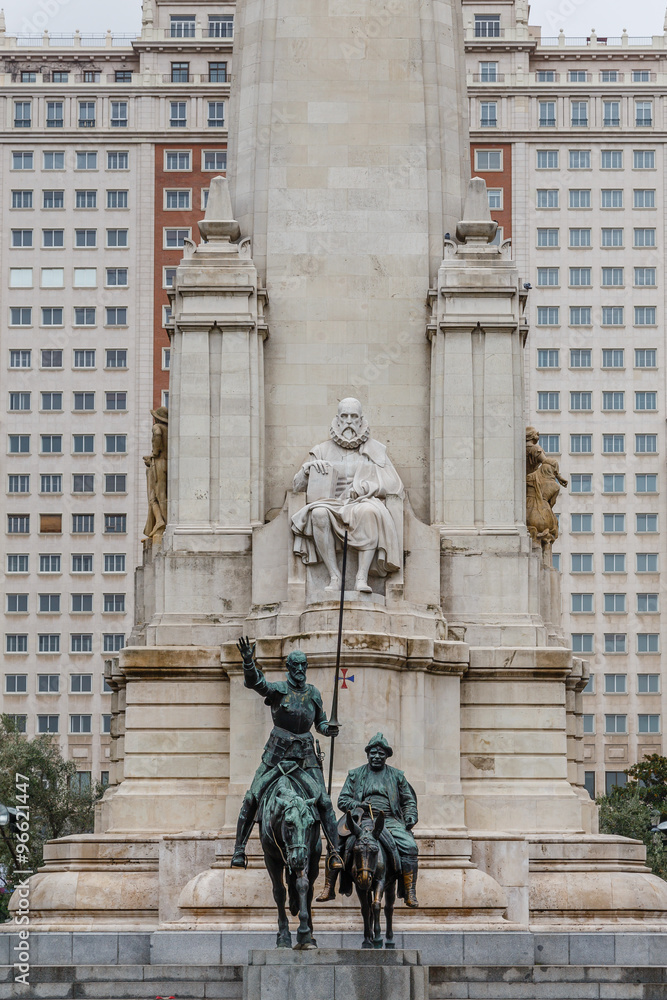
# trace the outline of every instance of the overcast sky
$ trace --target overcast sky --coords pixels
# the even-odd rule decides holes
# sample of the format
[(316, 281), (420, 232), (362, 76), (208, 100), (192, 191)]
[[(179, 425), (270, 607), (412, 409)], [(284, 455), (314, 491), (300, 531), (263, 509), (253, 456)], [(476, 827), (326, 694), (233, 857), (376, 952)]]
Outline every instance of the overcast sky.
[[(567, 35), (578, 36), (589, 32), (594, 26), (599, 34), (619, 35), (625, 26), (632, 35), (662, 34), (666, 0), (639, 0), (631, 5), (625, 0), (531, 0), (531, 24), (541, 24), (545, 29), (545, 34), (557, 34), (561, 26)], [(109, 29), (119, 33), (131, 33), (139, 31), (141, 0), (4, 0), (8, 31), (12, 33), (42, 31), (46, 27), (51, 32), (68, 32), (78, 28), (82, 31), (95, 32)]]

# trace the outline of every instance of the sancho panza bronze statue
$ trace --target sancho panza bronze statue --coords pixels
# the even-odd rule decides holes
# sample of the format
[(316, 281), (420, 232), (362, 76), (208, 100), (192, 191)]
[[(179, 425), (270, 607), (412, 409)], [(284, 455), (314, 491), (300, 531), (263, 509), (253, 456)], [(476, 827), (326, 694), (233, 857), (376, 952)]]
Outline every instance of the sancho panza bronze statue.
[(295, 780), (309, 797), (316, 798), (320, 820), (329, 848), (327, 867), (339, 869), (343, 866), (338, 851), (338, 836), (336, 820), (331, 801), (326, 791), (322, 770), (316, 754), (311, 729), (314, 723), (317, 732), (326, 737), (338, 736), (338, 727), (328, 723), (319, 690), (306, 682), (307, 660), (305, 654), (299, 651), (292, 652), (286, 659), (287, 681), (270, 684), (255, 662), (255, 644), (251, 644), (248, 638), (241, 638), (237, 644), (243, 659), (244, 685), (260, 694), (270, 708), (274, 724), (252, 783), (244, 799), (238, 821), (235, 848), (231, 863), (232, 867), (245, 867), (247, 863), (245, 850), (262, 797), (273, 780), (280, 776), (278, 765), (288, 761), (295, 762), (300, 766), (290, 773), (291, 780)]

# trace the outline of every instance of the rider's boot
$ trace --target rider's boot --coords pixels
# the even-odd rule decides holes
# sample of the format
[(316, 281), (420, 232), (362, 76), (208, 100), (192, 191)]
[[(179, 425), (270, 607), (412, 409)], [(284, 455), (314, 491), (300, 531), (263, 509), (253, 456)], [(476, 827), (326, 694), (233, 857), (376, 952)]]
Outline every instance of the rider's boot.
[(328, 806), (324, 803), (320, 803), (319, 810), (321, 822), (329, 848), (327, 856), (327, 870), (340, 871), (344, 866), (342, 859), (339, 852), (339, 838), (336, 820), (330, 801)]
[(332, 900), (336, 898), (335, 888), (338, 877), (338, 870), (332, 870), (329, 864), (329, 855), (325, 867), (325, 882), (323, 891), (316, 899), (317, 902), (323, 902)]
[(231, 867), (236, 868), (247, 868), (247, 860), (245, 849), (254, 824), (256, 809), (255, 800), (246, 795), (242, 805), (237, 824), (236, 841), (233, 855), (231, 861)]
[(416, 862), (404, 862), (403, 866), (402, 875), (405, 905), (411, 908), (417, 908), (419, 904), (415, 893), (417, 877), (418, 867)]

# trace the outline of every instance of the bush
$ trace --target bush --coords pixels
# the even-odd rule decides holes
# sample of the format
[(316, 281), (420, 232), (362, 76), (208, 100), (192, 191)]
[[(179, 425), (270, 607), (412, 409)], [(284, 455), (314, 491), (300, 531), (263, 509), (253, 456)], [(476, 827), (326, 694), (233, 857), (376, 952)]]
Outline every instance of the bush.
[(667, 880), (667, 848), (662, 833), (652, 833), (652, 827), (667, 818), (667, 758), (654, 754), (626, 770), (628, 781), (626, 785), (613, 788), (610, 794), (596, 799), (600, 809), (600, 832), (637, 839), (645, 844), (647, 851), (647, 864), (655, 875)]

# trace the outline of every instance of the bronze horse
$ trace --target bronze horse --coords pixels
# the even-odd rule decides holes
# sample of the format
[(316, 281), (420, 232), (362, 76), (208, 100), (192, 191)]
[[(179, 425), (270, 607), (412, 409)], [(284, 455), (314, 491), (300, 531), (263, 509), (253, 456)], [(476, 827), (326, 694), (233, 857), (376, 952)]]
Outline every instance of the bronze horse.
[[(313, 936), (312, 911), (313, 887), (318, 875), (321, 852), (320, 822), (315, 808), (317, 799), (313, 798), (306, 799), (283, 774), (267, 791), (261, 803), (260, 838), (266, 866), (272, 881), (274, 898), (278, 911), (278, 923), (277, 948), (292, 948), (292, 941), (285, 904), (288, 893), (290, 914), (300, 917), (295, 949), (304, 950), (318, 947)], [(286, 891), (282, 873), (286, 873), (287, 891)]]
[(395, 948), (393, 929), (393, 915), (398, 874), (389, 854), (379, 839), (384, 827), (384, 813), (380, 811), (375, 819), (364, 816), (359, 824), (349, 810), (346, 815), (347, 827), (351, 834), (345, 852), (346, 867), (345, 874), (350, 876), (355, 886), (360, 903), (364, 925), (364, 937), (361, 948), (383, 948), (380, 920), (380, 913), (384, 899), (385, 926), (386, 936), (384, 944), (387, 949)]

